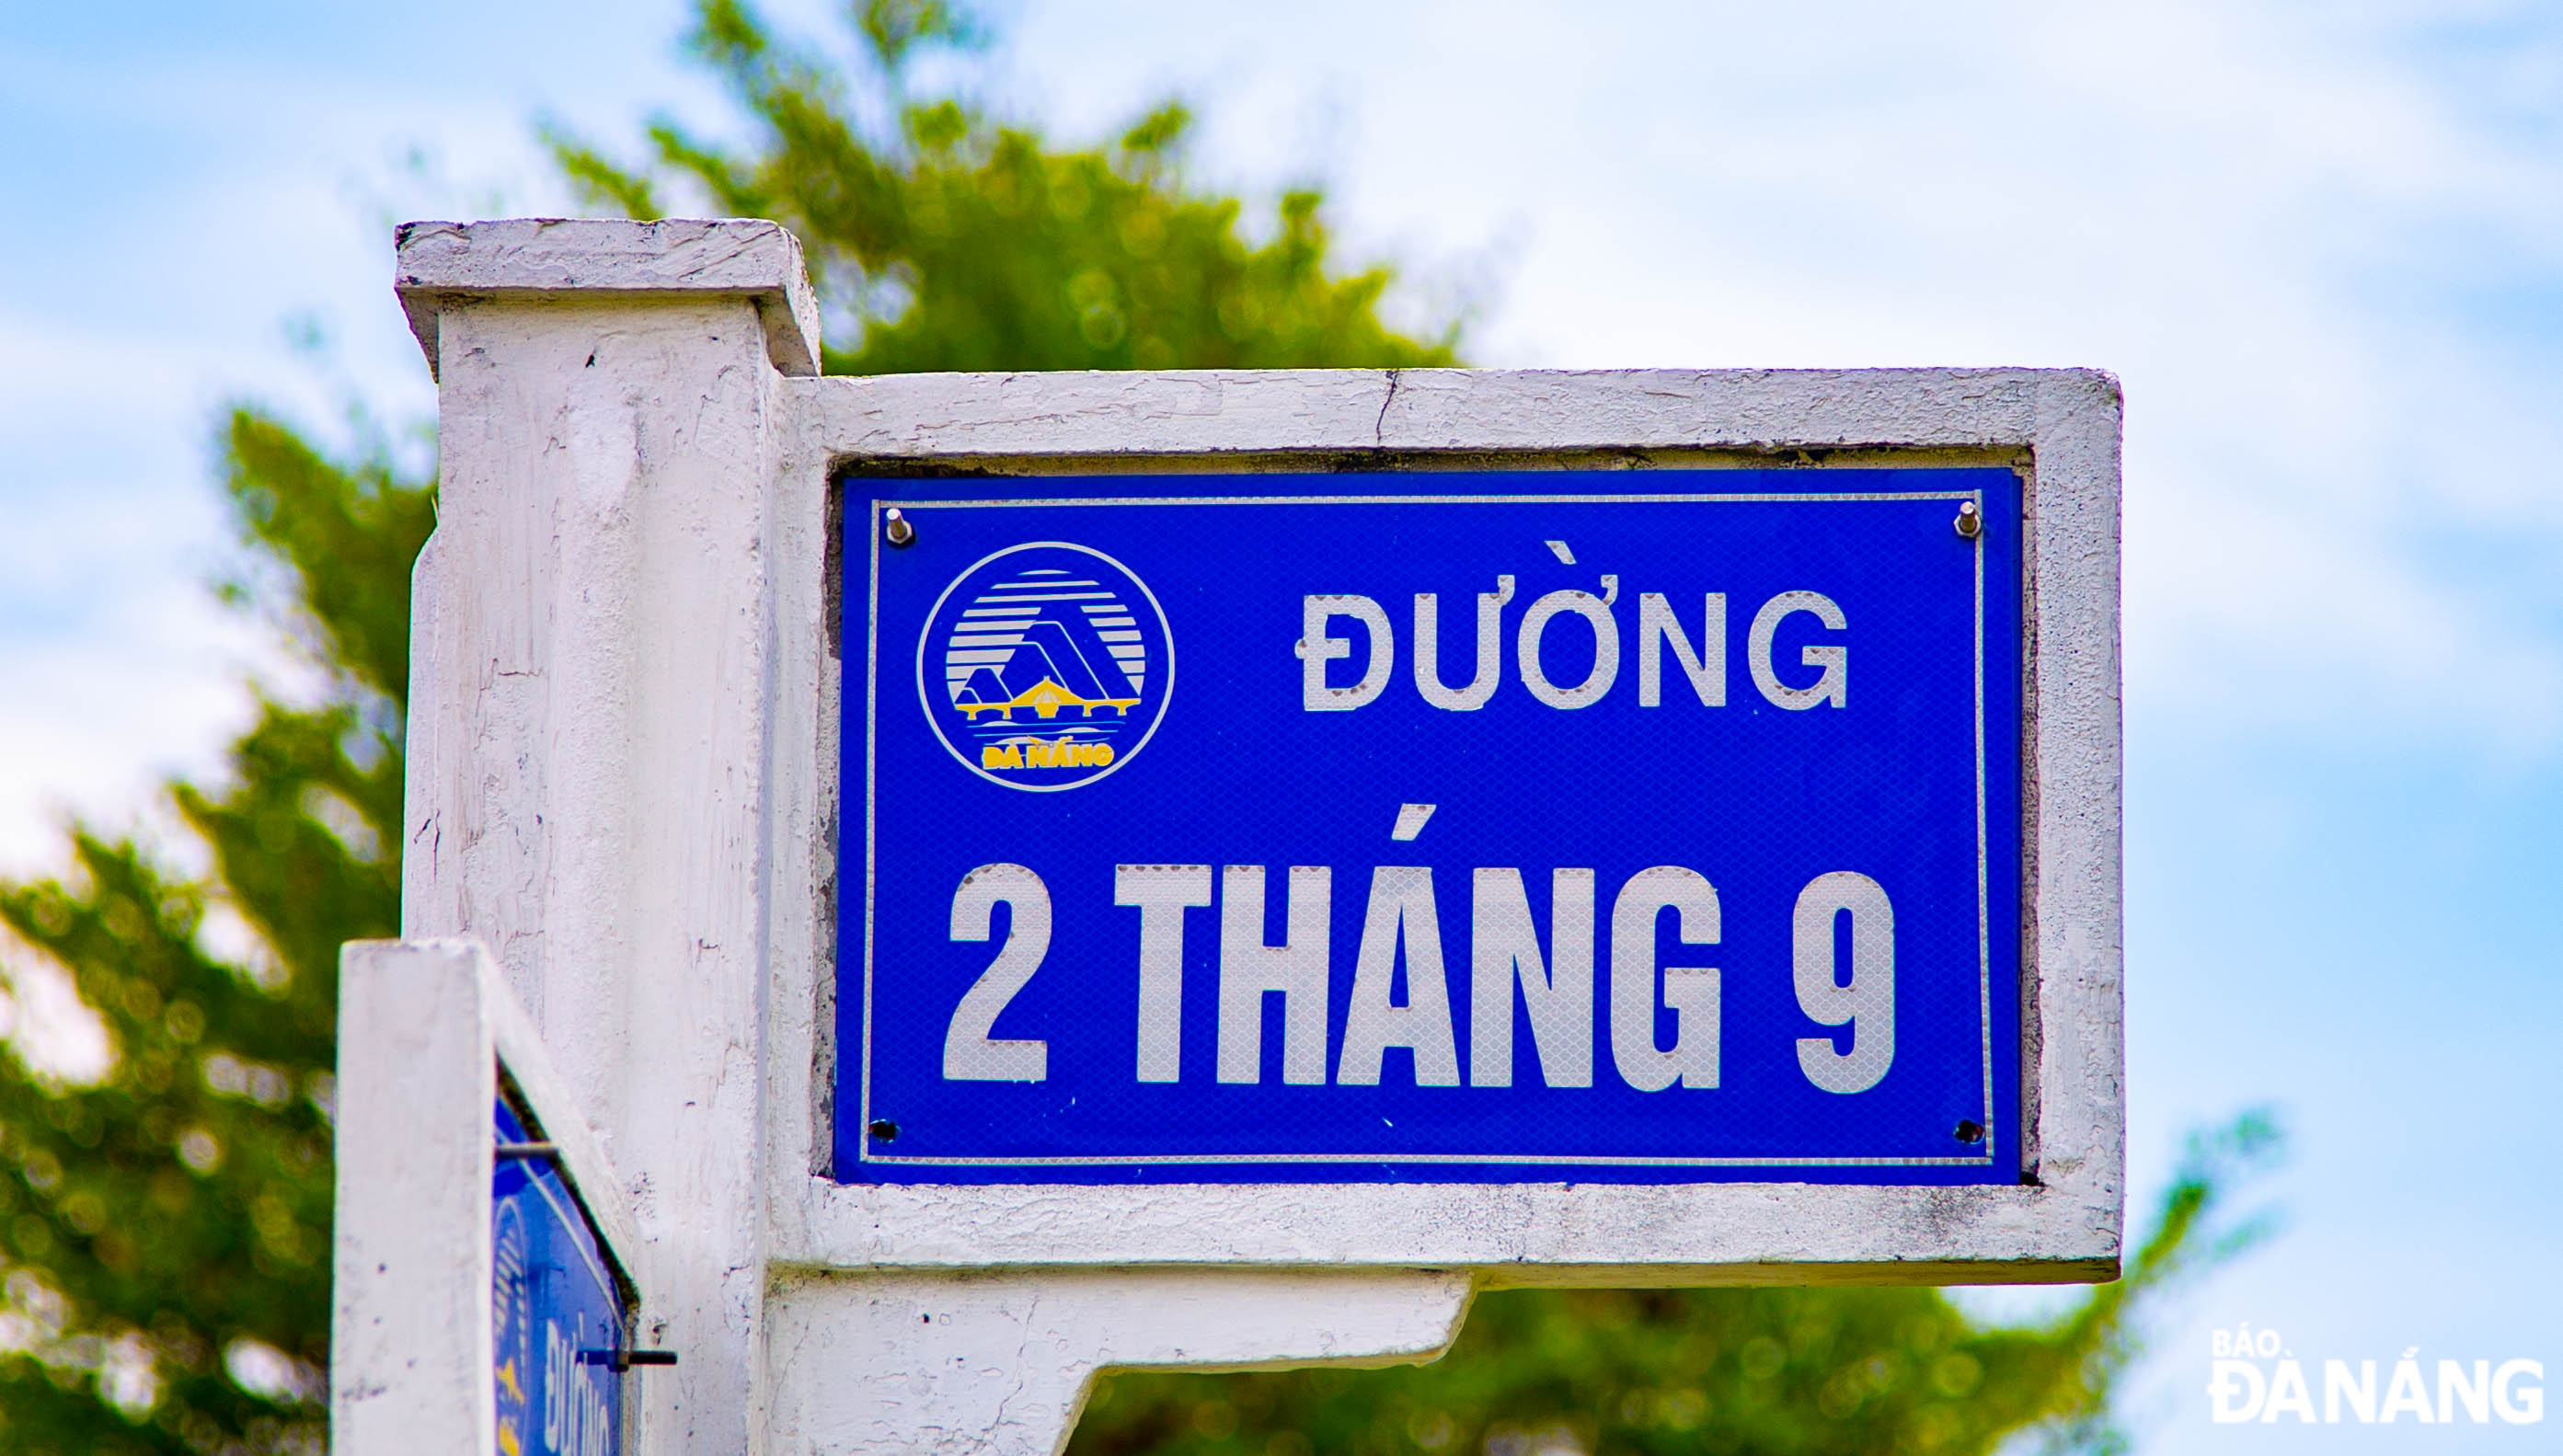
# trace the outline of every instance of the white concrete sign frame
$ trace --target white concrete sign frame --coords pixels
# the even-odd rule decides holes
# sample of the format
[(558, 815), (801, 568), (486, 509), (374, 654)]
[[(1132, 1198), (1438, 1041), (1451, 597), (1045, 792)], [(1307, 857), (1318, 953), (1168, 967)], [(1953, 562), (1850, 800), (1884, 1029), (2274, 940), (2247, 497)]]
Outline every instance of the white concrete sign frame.
[[(685, 1358), (637, 1391), (637, 1451), (1056, 1450), (1098, 1368), (1146, 1365), (1241, 1366), (1426, 1359), (1448, 1345), (1474, 1289), (1519, 1284), (2056, 1281), (2109, 1277), (2120, 1255), (2122, 1156), (2119, 894), (2118, 386), (2078, 370), (1486, 372), (1450, 370), (815, 377), (817, 313), (794, 239), (769, 223), (510, 222), (402, 228), (398, 287), (442, 388), (443, 501), (417, 576), (404, 933), (485, 939), (629, 1183), (646, 1302), (637, 1338)], [(2019, 1186), (1618, 1185), (882, 1186), (840, 1184), (824, 1175), (832, 1072), (838, 666), (828, 617), (833, 482), (916, 471), (1229, 470), (1344, 464), (1373, 468), (2009, 464), (2028, 482), (2027, 546), (2031, 667), (2024, 1073), (2029, 1169)]]
[(493, 1362), (493, 1106), (504, 1078), (554, 1151), (551, 1162), (585, 1212), (607, 1262), (627, 1275), (640, 1243), (619, 1176), (553, 1068), (543, 1043), (482, 945), (451, 941), (351, 942), (341, 951), (336, 1125), (356, 1131), (337, 1147), (332, 1279), (331, 1414), (333, 1443), (339, 1451), (438, 1451), (498, 1456)]

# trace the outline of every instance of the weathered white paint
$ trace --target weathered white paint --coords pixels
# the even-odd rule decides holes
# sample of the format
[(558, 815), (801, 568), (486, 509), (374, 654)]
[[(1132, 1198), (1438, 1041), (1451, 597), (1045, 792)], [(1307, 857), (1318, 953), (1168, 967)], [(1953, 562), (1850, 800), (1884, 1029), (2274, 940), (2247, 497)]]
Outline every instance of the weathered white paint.
[(778, 1283), (766, 1355), (776, 1380), (769, 1449), (781, 1453), (988, 1451), (1007, 1456), (1052, 1456), (1065, 1441), (1101, 1368), (1159, 1366), (1241, 1369), (1324, 1363), (1370, 1366), (1430, 1360), (1455, 1338), (1472, 1292), (1466, 1272), (1299, 1274), (1229, 1270), (1087, 1270), (947, 1275), (796, 1273)]
[(495, 1090), (493, 1039), (468, 947), (440, 944), (403, 949), (358, 942), (342, 952), (337, 1077), (331, 1379), (332, 1445), (357, 1456), (416, 1449), (489, 1454), (494, 1443), (495, 1404), (492, 1379), (491, 1099)]
[[(782, 729), (774, 686), (779, 586), (793, 583), (815, 624), (818, 498), (802, 500), (803, 527), (771, 444), (785, 433), (776, 351), (761, 318), (798, 283), (797, 251), (773, 225), (501, 224), (464, 229), (419, 224), (403, 231), (403, 297), (434, 310), (441, 367), (441, 513), (415, 577), (404, 933), (477, 936), (493, 946), (576, 1098), (625, 1172), (643, 1246), (636, 1277), (652, 1297), (641, 1338), (683, 1359), (638, 1386), (641, 1449), (750, 1450), (763, 1377), (755, 1357), (765, 1297), (760, 1027), (768, 958), (812, 956), (808, 848), (773, 863), (776, 756), (809, 779), (808, 720)], [(720, 261), (698, 286), (679, 268), (645, 270), (641, 282), (576, 291), (649, 255), (656, 239), (680, 258)], [(779, 913), (769, 874), (779, 868), (802, 887)], [(769, 949), (774, 912), (801, 941)]]
[(790, 376), (819, 373), (819, 316), (797, 237), (774, 225), (676, 220), (637, 224), (588, 219), (525, 219), (475, 224), (417, 223), (399, 230), (397, 290), (433, 375), (442, 376), (440, 313), (455, 300), (480, 296), (641, 299), (731, 294), (754, 303), (775, 369)]
[(493, 1361), (493, 1107), (502, 1067), (546, 1138), (558, 1146), (557, 1168), (591, 1217), (609, 1260), (628, 1271), (639, 1244), (620, 1182), (483, 946), (465, 940), (352, 942), (342, 950), (335, 1128), (336, 1184), (331, 1370), (332, 1447), (343, 1456), (388, 1456), (425, 1450), (495, 1456), (495, 1411)]
[[(2116, 1271), (2122, 1198), (2117, 609), (2118, 388), (2107, 374), (2072, 370), (1478, 372), (1435, 370), (893, 377), (793, 381), (801, 439), (792, 465), (887, 474), (921, 463), (1005, 474), (1271, 467), (1293, 459), (1397, 469), (1687, 465), (2014, 463), (2028, 475), (2029, 519), (1991, 527), (2031, 530), (2029, 610), (2035, 631), (2029, 902), (2038, 934), (2032, 954), (2030, 1154), (2036, 1183), (1995, 1188), (1848, 1187), (1791, 1183), (1296, 1186), (1285, 1200), (1235, 1186), (850, 1186), (790, 1172), (820, 1164), (819, 1122), (801, 1127), (773, 1165), (774, 1259), (793, 1265), (969, 1268), (1004, 1264), (1244, 1263), (1289, 1267), (1472, 1265), (1487, 1285), (1765, 1282), (1992, 1282), (2093, 1279)], [(827, 993), (778, 962), (769, 1038), (779, 1078), (822, 1060), (809, 1007)], [(848, 483), (849, 516), (900, 496), (892, 481), (857, 478)], [(813, 1091), (796, 1082), (777, 1110), (811, 1106)]]
[[(400, 290), (443, 381), (443, 515), (418, 569), (404, 921), (408, 934), (486, 937), (629, 1183), (651, 1304), (645, 1335), (686, 1362), (645, 1385), (639, 1451), (1055, 1450), (1094, 1369), (1140, 1364), (1253, 1365), (1424, 1358), (1444, 1345), (1476, 1284), (2100, 1278), (2116, 1267), (2120, 1192), (2116, 558), (2118, 393), (2107, 376), (2078, 371), (1498, 373), (1436, 371), (796, 378), (817, 355), (797, 253), (771, 224), (496, 224), (405, 228)], [(846, 1187), (824, 1178), (833, 992), (838, 665), (823, 621), (830, 474), (959, 464), (1002, 474), (1358, 462), (1380, 468), (1761, 463), (2007, 462), (2030, 472), (2035, 747), (2034, 1186), (1848, 1189), (1781, 1183), (1683, 1186)]]
[(625, 1194), (626, 1188), (597, 1135), (553, 1065), (548, 1050), (486, 948), (476, 941), (351, 943), (347, 954), (369, 953), (395, 963), (402, 953), (452, 956), (457, 945), (467, 948), (497, 1066), (514, 1084), (523, 1106), (538, 1124), (538, 1136), (558, 1147), (553, 1163), (590, 1218), (610, 1260), (630, 1278), (642, 1242)]

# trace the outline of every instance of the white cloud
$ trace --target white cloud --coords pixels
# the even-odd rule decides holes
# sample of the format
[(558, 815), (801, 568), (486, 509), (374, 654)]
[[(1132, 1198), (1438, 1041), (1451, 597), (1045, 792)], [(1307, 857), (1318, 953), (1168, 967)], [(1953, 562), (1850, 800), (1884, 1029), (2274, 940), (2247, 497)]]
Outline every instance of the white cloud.
[(59, 963), (32, 948), (5, 929), (0, 929), (0, 1036), (5, 1036), (13, 1052), (39, 1074), (78, 1086), (101, 1079), (111, 1066), (115, 1048), (102, 1019), (83, 1001), (69, 972)]
[[(2558, 359), (2552, 332), (2502, 342), (2457, 302), (2522, 287), (2563, 292), (2563, 157), (2543, 141), (2555, 113), (2552, 22), (2514, 10), (2175, 3), (2096, 10), (2031, 5), (1438, 6), (1390, 12), (1345, 4), (1186, 30), (1168, 3), (1036, 11), (1017, 58), (1074, 114), (1101, 119), (1147, 78), (1216, 75), (1208, 135), (1220, 162), (1279, 180), (1307, 97), (1353, 97), (1337, 174), (1356, 249), (1389, 240), (1428, 265), (1497, 236), (1524, 238), (1501, 313), (1477, 346), (1488, 363), (1577, 365), (2090, 364), (2118, 370), (2128, 387), (2127, 624), (2131, 695), (2206, 734), (2308, 733), (2345, 745), (2433, 744), (2463, 752), (2549, 754), (2563, 738), (2563, 644), (2550, 581), (2563, 579), (2563, 496), (2536, 463), (2563, 442), (2539, 394)], [(2476, 54), (2464, 27), (2530, 27)], [(1162, 36), (1137, 62), (1113, 51), (1130, 34)]]
[[(1479, 357), (1510, 364), (2091, 363), (2117, 369), (2129, 387), (2128, 636), (2131, 693), (2203, 731), (2285, 731), (2539, 754), (2563, 735), (2562, 560), (2563, 498), (2540, 463), (2563, 443), (2541, 400), (2555, 342), (2513, 315), (2563, 290), (2563, 160), (2546, 144), (2563, 48), (2538, 12), (2500, 5), (2338, 8), (2177, 3), (2092, 12), (2023, 4), (1747, 6), (1325, 5), (1205, 21), (1168, 0), (1026, 9), (1013, 19), (1012, 85), (1071, 131), (1101, 132), (1166, 91), (1203, 101), (1205, 173), (1267, 186), (1332, 173), (1353, 252), (1387, 247), (1447, 279), (1510, 260)], [(333, 402), (280, 343), (278, 318), (310, 307), (335, 328), (349, 378), (396, 417), (424, 409), (427, 392), (384, 282), (386, 195), (428, 211), (471, 210), (475, 188), (391, 175), (385, 159), (422, 140), (450, 178), (504, 180), (519, 206), (560, 202), (522, 129), (534, 101), (558, 95), (609, 139), (656, 94), (720, 119), (698, 80), (549, 73), (544, 81), (324, 73), (252, 50), (131, 62), (110, 112), (98, 74), (13, 64), (31, 103), (92, 125), (222, 134), (229, 143), (103, 209), (61, 288), (13, 287), (1, 320), (0, 667), (59, 686), (0, 706), (0, 860), (43, 837), (48, 803), (115, 801), (113, 763), (195, 763), (241, 711), (222, 692), (242, 643), (203, 622), (190, 596), (224, 545), (204, 478), (206, 426), (221, 399), (248, 391), (324, 421)]]
[[(167, 776), (218, 776), (221, 749), (255, 711), (247, 678), (298, 691), (307, 676), (262, 625), (217, 606), (208, 589), (229, 572), (236, 548), (215, 479), (214, 434), (226, 404), (251, 398), (331, 437), (348, 390), (394, 426), (432, 416), (433, 393), (389, 287), (389, 214), (452, 208), (464, 191), (387, 164), (405, 141), (428, 143), (451, 174), (483, 179), (541, 175), (517, 107), (364, 87), (258, 61), (134, 59), (113, 69), (33, 66), (0, 53), (0, 70), (41, 79), (10, 104), (47, 107), (85, 137), (109, 124), (157, 141), (153, 156), (92, 157), (99, 168), (153, 175), (149, 188), (101, 195), (73, 234), (0, 246), (0, 873), (47, 870), (62, 858), (61, 820), (74, 812), (108, 828), (168, 826), (156, 800)], [(335, 346), (319, 367), (288, 346), (285, 319), (307, 309), (324, 322)], [(515, 194), (558, 209), (558, 194), (518, 186)]]

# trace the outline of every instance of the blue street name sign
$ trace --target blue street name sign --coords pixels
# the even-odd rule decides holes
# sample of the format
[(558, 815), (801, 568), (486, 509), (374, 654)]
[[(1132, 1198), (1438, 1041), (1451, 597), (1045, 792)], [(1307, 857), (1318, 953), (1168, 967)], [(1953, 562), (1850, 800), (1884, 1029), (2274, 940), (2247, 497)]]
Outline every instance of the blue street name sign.
[[(550, 1158), (501, 1158), (494, 1166), (493, 1220), (493, 1334), (499, 1452), (504, 1456), (613, 1456), (621, 1451), (621, 1376), (613, 1365), (629, 1345), (625, 1304), (602, 1257), (594, 1229)], [(503, 1098), (494, 1105), (494, 1137), (501, 1147), (529, 1142), (527, 1124)]]
[(1789, 1181), (1999, 1184), (2019, 1178), (2023, 707), (2022, 483), (2006, 467), (1178, 475), (849, 480), (835, 1177), (851, 1183)]

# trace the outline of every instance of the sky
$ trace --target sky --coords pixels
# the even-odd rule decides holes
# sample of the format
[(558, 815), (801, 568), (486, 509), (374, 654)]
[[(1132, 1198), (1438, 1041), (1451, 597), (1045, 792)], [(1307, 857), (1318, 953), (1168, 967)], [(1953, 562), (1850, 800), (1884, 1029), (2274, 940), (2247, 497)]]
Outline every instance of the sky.
[[(2536, 1450), (2546, 1427), (2215, 1425), (2206, 1393), (2212, 1331), (2274, 1329), (2300, 1359), (2537, 1359), (2563, 1376), (2555, 1057), (2563, 1006), (2563, 490), (2556, 487), (2563, 312), (2563, 9), (2506, 3), (2031, 5), (1336, 3), (1221, 8), (1164, 0), (1009, 1), (981, 84), (1008, 111), (1074, 138), (1105, 136), (1168, 94), (1196, 107), (1195, 175), (1260, 200), (1321, 181), (1346, 257), (1397, 263), (1401, 316), (1427, 322), (1466, 308), (1472, 362), (1495, 366), (2080, 365), (2113, 369), (2125, 384), (2126, 946), (2131, 1223), (2141, 1225), (2191, 1130), (2266, 1103), (2292, 1131), (2288, 1165), (2250, 1192), (2281, 1215), (2275, 1239), (2185, 1293), (2158, 1327), (2133, 1402), (2143, 1451)], [(394, 7), (104, 3), (0, 23), (0, 868), (55, 863), (64, 815), (152, 823), (167, 775), (209, 772), (252, 708), (245, 673), (291, 693), (300, 670), (264, 628), (213, 609), (206, 588), (236, 566), (213, 475), (212, 431), (226, 402), (254, 399), (330, 433), (352, 399), (409, 439), (434, 397), (389, 291), (389, 221), (562, 208), (530, 136), (539, 114), (624, 146), (657, 107), (726, 126), (720, 99), (679, 54), (680, 5), (455, 1), (429, 26)], [(797, 0), (768, 12), (825, 31), (830, 8)], [(1979, 1296), (1979, 1308), (2019, 1316), (2053, 1305)]]

